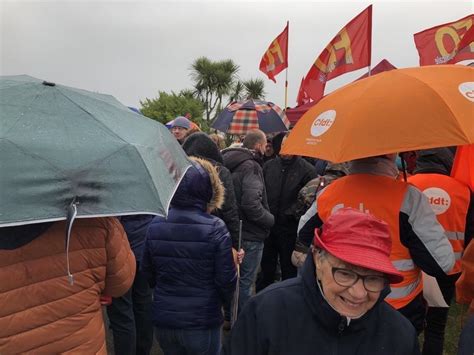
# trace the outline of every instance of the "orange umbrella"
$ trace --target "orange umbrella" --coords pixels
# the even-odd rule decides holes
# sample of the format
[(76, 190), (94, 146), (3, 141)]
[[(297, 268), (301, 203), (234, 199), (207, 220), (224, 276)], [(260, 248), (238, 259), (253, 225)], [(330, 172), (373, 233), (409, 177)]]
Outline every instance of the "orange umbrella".
[(282, 147), (282, 153), (315, 157), (334, 162), (342, 162), (365, 157), (397, 152), (474, 143), (474, 68), (458, 65), (438, 65), (394, 70), (382, 73), (350, 84), (337, 90), (324, 98), (301, 117)]
[(451, 176), (459, 181), (464, 183), (469, 186), (472, 191), (474, 191), (474, 144), (458, 147), (455, 158), (453, 166), (451, 173)]

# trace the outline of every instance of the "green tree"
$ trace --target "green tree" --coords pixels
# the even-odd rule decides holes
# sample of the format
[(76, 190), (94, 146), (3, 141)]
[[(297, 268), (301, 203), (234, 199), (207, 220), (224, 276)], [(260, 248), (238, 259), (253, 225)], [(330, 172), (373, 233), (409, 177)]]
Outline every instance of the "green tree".
[(164, 124), (178, 116), (183, 116), (189, 114), (191, 120), (199, 125), (203, 124), (203, 116), (204, 108), (202, 102), (192, 96), (192, 90), (183, 90), (178, 94), (172, 92), (169, 94), (163, 91), (160, 91), (157, 98), (153, 99), (146, 98), (144, 101), (140, 101), (141, 111), (145, 116), (158, 121)]
[(191, 66), (191, 77), (194, 83), (195, 95), (204, 103), (205, 118), (208, 122), (216, 117), (219, 111), (222, 106), (222, 102), (225, 97), (231, 94), (232, 89), (237, 79), (237, 75), (239, 68), (232, 60), (212, 61), (205, 57), (200, 57), (193, 62)]
[(245, 88), (243, 83), (239, 80), (240, 81), (236, 81), (229, 96), (229, 103), (235, 101), (241, 101), (245, 99)]
[(243, 82), (243, 87), (244, 85), (246, 95), (246, 99), (263, 100), (264, 100), (265, 96), (265, 90), (264, 92), (265, 84), (263, 79), (250, 79)]

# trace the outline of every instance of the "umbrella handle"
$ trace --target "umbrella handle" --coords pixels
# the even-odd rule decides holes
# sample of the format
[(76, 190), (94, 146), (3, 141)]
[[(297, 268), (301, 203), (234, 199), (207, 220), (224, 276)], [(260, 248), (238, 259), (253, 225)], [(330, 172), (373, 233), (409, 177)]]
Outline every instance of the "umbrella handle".
[(403, 172), (404, 182), (407, 182), (407, 177), (406, 164), (403, 156), (404, 155), (400, 156), (401, 160), (402, 170)]
[(77, 206), (78, 202), (76, 202), (76, 198), (75, 196), (73, 200), (71, 203), (68, 207), (67, 212), (67, 223), (66, 221), (67, 226), (66, 235), (66, 243), (65, 248), (66, 254), (67, 274), (70, 285), (74, 285), (74, 278), (70, 271), (69, 249), (71, 232), (73, 223), (77, 215)]
[(238, 245), (238, 250), (239, 252), (241, 248), (242, 234), (242, 220), (239, 220), (239, 228)]

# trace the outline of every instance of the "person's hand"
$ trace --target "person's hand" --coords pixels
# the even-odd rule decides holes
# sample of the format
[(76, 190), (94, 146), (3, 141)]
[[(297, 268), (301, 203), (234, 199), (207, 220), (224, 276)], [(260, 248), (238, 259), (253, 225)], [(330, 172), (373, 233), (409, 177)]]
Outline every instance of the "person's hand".
[(234, 262), (237, 265), (241, 264), (245, 255), (245, 253), (243, 249), (240, 249), (237, 253), (237, 250), (233, 248), (232, 249), (232, 250)]
[(100, 304), (103, 306), (107, 306), (112, 304), (112, 297), (107, 295), (100, 295)]
[(245, 256), (245, 251), (241, 248), (237, 253), (237, 258), (238, 264), (242, 264), (243, 260)]
[(291, 257), (291, 261), (294, 266), (299, 268), (300, 267), (303, 265), (306, 259), (307, 255), (307, 253), (304, 253), (294, 250)]

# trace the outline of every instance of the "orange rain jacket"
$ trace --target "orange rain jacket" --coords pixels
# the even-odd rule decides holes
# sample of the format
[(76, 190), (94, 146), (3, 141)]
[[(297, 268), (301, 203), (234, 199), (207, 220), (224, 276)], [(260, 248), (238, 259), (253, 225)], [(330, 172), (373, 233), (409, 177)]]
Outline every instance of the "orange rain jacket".
[(65, 235), (66, 225), (64, 221), (54, 223), (42, 234), (21, 247), (9, 250), (0, 248), (0, 354), (32, 353), (37, 354), (73, 353), (78, 354), (106, 354), (104, 325), (99, 297), (103, 294), (119, 297), (130, 288), (134, 278), (136, 264), (125, 233), (119, 221), (114, 218), (96, 218), (92, 219), (79, 219), (74, 222), (71, 234), (69, 254), (71, 272), (74, 278), (73, 286), (69, 283), (66, 270)]

